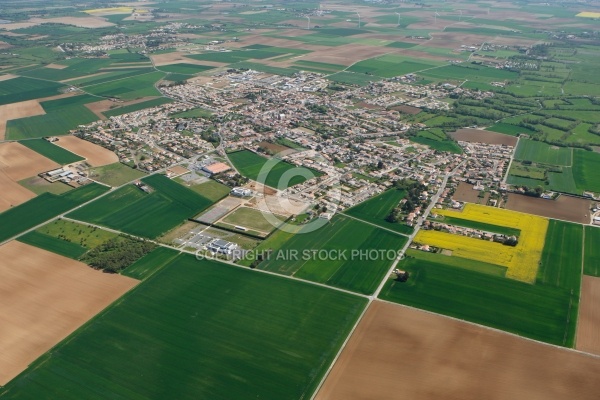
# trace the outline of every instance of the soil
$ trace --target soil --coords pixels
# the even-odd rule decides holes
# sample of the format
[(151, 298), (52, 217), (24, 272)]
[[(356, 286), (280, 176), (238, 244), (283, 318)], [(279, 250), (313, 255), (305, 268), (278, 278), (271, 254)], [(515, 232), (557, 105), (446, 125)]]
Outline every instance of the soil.
[(600, 278), (583, 275), (582, 290), (579, 312), (579, 316), (576, 341), (576, 349), (595, 354), (600, 356), (600, 309), (597, 304), (600, 304)]
[(77, 261), (19, 242), (13, 241), (0, 246), (0, 276), (0, 338), (0, 385), (4, 385), (21, 372), (35, 360), (137, 284), (137, 280), (120, 275), (103, 273)]
[(557, 219), (580, 223), (589, 224), (591, 219), (590, 214), (591, 200), (564, 195), (560, 195), (557, 200), (549, 200), (522, 195), (514, 193), (509, 193), (506, 208), (512, 210)]
[(599, 390), (600, 358), (544, 344), (460, 321), (394, 304), (375, 301), (370, 306), (315, 398), (317, 400), (333, 399), (356, 400), (376, 399), (381, 400), (429, 400), (433, 399), (460, 400), (476, 399), (501, 400), (527, 399), (532, 400), (597, 399)]
[(102, 166), (114, 163), (119, 161), (118, 156), (113, 152), (100, 146), (74, 136), (60, 136), (55, 144), (85, 158), (87, 163), (94, 167)]
[(482, 143), (501, 145), (505, 145), (515, 147), (519, 138), (513, 136), (492, 132), (480, 129), (466, 128), (464, 129), (460, 129), (455, 132), (449, 133), (451, 137), (458, 141)]

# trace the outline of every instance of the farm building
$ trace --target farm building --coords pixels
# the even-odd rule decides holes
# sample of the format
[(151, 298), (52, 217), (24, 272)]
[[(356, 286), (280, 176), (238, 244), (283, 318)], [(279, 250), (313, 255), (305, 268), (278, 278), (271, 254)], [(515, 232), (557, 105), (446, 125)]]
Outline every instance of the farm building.
[(251, 195), (252, 193), (253, 192), (249, 189), (240, 187), (236, 187), (231, 190), (230, 194), (234, 196), (241, 197), (246, 197)]

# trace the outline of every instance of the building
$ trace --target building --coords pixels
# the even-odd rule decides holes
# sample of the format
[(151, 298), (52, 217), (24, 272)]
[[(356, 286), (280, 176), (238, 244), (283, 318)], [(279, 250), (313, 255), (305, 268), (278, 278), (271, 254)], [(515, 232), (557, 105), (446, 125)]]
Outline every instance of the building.
[(207, 249), (212, 252), (222, 254), (231, 255), (233, 251), (237, 248), (237, 244), (220, 239), (214, 239), (207, 245)]
[(236, 187), (231, 190), (230, 194), (234, 196), (240, 197), (244, 197), (251, 196), (252, 192), (250, 189), (240, 187)]
[(212, 175), (220, 173), (225, 172), (231, 169), (231, 167), (230, 166), (226, 164), (221, 162), (219, 162), (204, 166), (202, 167), (202, 171), (206, 172)]

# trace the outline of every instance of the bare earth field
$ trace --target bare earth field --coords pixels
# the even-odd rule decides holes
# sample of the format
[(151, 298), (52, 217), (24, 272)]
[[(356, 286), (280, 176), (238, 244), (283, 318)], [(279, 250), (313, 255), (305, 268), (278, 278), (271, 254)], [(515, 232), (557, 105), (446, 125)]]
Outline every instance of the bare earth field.
[(509, 193), (506, 208), (512, 210), (557, 219), (569, 221), (578, 223), (589, 224), (591, 219), (590, 214), (590, 200), (565, 195), (561, 195), (555, 200), (549, 200), (531, 197), (514, 193)]
[(186, 52), (178, 52), (173, 52), (162, 54), (154, 54), (149, 56), (156, 67), (181, 63), (215, 66), (217, 67), (227, 65), (227, 63), (197, 60), (190, 58), (185, 57), (191, 54)]
[(452, 198), (457, 201), (474, 203), (478, 203), (478, 199), (479, 191), (474, 190), (472, 185), (465, 182), (460, 182)]
[(595, 354), (600, 356), (600, 307), (597, 306), (600, 304), (600, 278), (584, 275), (582, 283), (582, 291), (576, 340), (576, 349)]
[(0, 212), (2, 212), (10, 208), (10, 207), (18, 205), (36, 196), (34, 193), (19, 184), (10, 178), (4, 171), (0, 170), (0, 188), (2, 188), (2, 192), (0, 195)]
[(16, 142), (0, 143), (0, 169), (4, 172), (12, 179), (16, 181), (30, 177), (44, 171), (59, 167), (59, 164), (56, 163), (28, 148)]
[(22, 371), (32, 362), (99, 312), (136, 285), (138, 281), (121, 275), (109, 274), (94, 270), (84, 264), (44, 250), (18, 242), (12, 241), (0, 247), (0, 276), (0, 338), (0, 385), (4, 385)]
[(456, 400), (482, 399), (491, 400), (505, 400), (523, 399), (532, 400), (597, 399), (599, 390), (600, 358), (527, 340), (508, 334), (398, 305), (376, 301), (371, 305), (347, 344), (316, 397), (317, 400), (333, 399), (356, 400), (376, 399), (381, 400), (429, 400), (433, 399)]
[(74, 136), (61, 136), (55, 144), (85, 158), (88, 164), (94, 167), (102, 166), (118, 162), (118, 156), (113, 152), (100, 146)]
[(69, 25), (86, 28), (97, 28), (114, 26), (114, 24), (109, 22), (105, 18), (93, 17), (68, 17), (44, 18), (32, 18), (26, 21), (6, 24), (1, 25), (1, 28), (9, 31), (21, 29), (48, 23), (53, 23)]
[(0, 75), (0, 81), (4, 81), (16, 78), (19, 76), (13, 74), (7, 73), (9, 74)]
[(489, 144), (506, 145), (514, 147), (516, 146), (518, 138), (513, 136), (482, 130), (480, 129), (467, 128), (463, 129), (459, 129), (455, 132), (449, 133), (451, 137), (458, 141), (471, 142), (485, 143)]
[(37, 100), (30, 100), (4, 105), (0, 105), (0, 140), (4, 140), (6, 131), (6, 124), (8, 120), (16, 119), (45, 114), (45, 112)]

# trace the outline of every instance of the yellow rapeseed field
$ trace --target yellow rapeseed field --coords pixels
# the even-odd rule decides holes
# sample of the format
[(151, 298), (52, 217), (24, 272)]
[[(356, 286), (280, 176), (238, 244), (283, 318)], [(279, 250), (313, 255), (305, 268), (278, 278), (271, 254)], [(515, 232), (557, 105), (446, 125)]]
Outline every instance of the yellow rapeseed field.
[(94, 9), (86, 10), (83, 12), (90, 14), (107, 13), (111, 13), (115, 14), (120, 13), (127, 14), (125, 13), (130, 13), (134, 10), (133, 9), (132, 7), (116, 7), (112, 8), (108, 8)]
[(436, 210), (438, 214), (501, 226), (516, 228), (521, 231), (518, 244), (514, 247), (474, 238), (436, 231), (420, 231), (414, 240), (417, 242), (454, 251), (453, 255), (507, 267), (506, 277), (526, 282), (534, 283), (544, 245), (548, 222), (545, 218), (513, 211), (468, 203), (464, 206), (464, 210), (460, 212), (449, 210)]
[(576, 15), (577, 17), (594, 18), (600, 18), (600, 13), (596, 12), (582, 12)]

